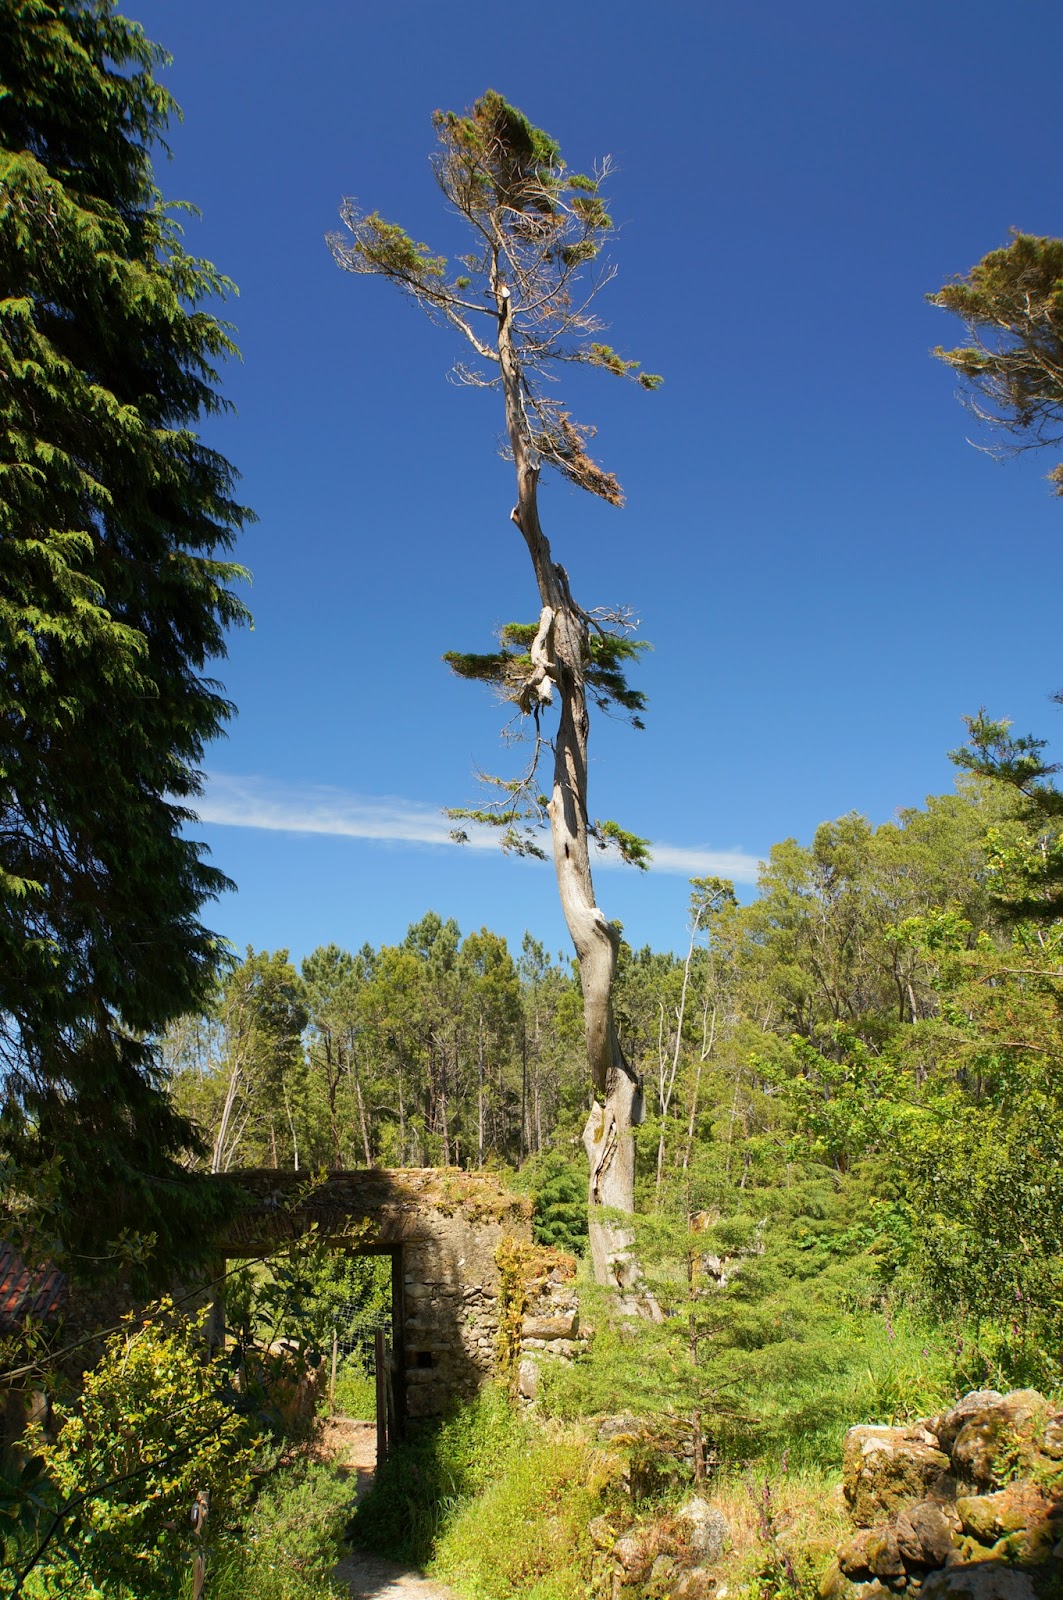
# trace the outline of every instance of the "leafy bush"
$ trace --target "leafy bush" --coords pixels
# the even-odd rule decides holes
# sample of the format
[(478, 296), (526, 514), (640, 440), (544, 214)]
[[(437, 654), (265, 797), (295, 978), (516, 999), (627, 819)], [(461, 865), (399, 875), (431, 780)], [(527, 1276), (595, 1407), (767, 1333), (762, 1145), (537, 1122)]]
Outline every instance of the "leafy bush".
[(342, 1554), (341, 1540), (351, 1513), (351, 1486), (327, 1466), (303, 1460), (278, 1469), (267, 1481), (243, 1527), (238, 1545), (232, 1545), (210, 1577), (211, 1600), (324, 1600), (346, 1592), (330, 1583), (330, 1573)]
[(181, 1317), (165, 1299), (144, 1318), (130, 1319), (123, 1333), (110, 1339), (98, 1368), (86, 1376), (81, 1396), (64, 1417), (54, 1443), (33, 1438), (53, 1490), (54, 1511), (42, 1519), (40, 1534), (50, 1536), (35, 1573), (43, 1585), (73, 1596), (130, 1593), (140, 1600), (169, 1600), (189, 1568), (197, 1545), (189, 1515), (198, 1491), (207, 1490), (211, 1501), (205, 1544), (217, 1545), (251, 1500), (252, 1470), (259, 1458), (259, 1444), (246, 1420), (236, 1415), (222, 1396), (223, 1377), (219, 1364), (204, 1362), (203, 1318)]

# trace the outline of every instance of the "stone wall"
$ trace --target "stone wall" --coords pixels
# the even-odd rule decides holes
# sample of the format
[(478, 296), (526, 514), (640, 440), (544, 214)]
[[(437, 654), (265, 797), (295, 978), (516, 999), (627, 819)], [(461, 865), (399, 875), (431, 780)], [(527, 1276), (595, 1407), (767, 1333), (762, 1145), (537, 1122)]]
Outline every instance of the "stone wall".
[(517, 1394), (524, 1402), (533, 1403), (538, 1395), (543, 1363), (571, 1359), (584, 1348), (593, 1331), (581, 1318), (575, 1283), (575, 1259), (553, 1250), (537, 1250), (530, 1253), (524, 1277), (524, 1296), (520, 1315), (519, 1344), (515, 1353)]
[(372, 1169), (327, 1173), (320, 1181), (308, 1182), (304, 1175), (261, 1169), (233, 1174), (247, 1201), (219, 1237), (218, 1248), (227, 1257), (250, 1256), (305, 1234), (312, 1225), (339, 1248), (391, 1255), (393, 1263), (393, 1338), (397, 1399), (406, 1416), (415, 1418), (439, 1415), (453, 1398), (468, 1396), (499, 1369), (500, 1274), (496, 1256), (503, 1237), (524, 1244), (530, 1243), (530, 1202), (507, 1191), (494, 1176), (451, 1169)]

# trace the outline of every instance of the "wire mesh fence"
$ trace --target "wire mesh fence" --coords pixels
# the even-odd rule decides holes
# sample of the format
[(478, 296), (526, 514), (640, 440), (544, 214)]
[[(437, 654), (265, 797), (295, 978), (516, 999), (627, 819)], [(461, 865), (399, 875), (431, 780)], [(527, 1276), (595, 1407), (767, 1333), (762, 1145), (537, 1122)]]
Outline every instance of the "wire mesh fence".
[(375, 1338), (377, 1330), (383, 1330), (390, 1341), (391, 1333), (391, 1308), (379, 1305), (367, 1307), (360, 1298), (353, 1297), (337, 1303), (335, 1310), (336, 1345), (340, 1361), (356, 1356), (367, 1373), (373, 1372)]

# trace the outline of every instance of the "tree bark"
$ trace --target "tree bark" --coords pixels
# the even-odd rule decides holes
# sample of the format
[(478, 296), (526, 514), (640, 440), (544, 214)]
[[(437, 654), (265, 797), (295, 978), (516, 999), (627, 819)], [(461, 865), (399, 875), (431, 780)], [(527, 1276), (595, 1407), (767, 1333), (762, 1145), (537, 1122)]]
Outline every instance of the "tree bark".
[(548, 806), (554, 865), (562, 909), (579, 964), (583, 1001), (586, 1051), (594, 1101), (582, 1136), (589, 1163), (589, 1239), (596, 1281), (632, 1293), (640, 1276), (631, 1251), (633, 1236), (628, 1224), (601, 1216), (604, 1208), (631, 1215), (634, 1210), (634, 1127), (643, 1120), (642, 1081), (623, 1056), (614, 1021), (611, 998), (620, 936), (596, 904), (589, 855), (587, 791), (587, 752), (589, 724), (584, 677), (588, 648), (589, 618), (573, 601), (565, 569), (555, 563), (537, 511), (538, 459), (523, 403), (523, 382), (510, 328), (509, 295), (496, 264), (491, 279), (498, 309), (498, 351), (508, 433), (516, 471), (517, 502), (512, 515), (530, 554), (544, 615), (536, 641), (536, 667), (542, 674), (536, 691), (541, 702), (549, 701), (556, 687), (560, 716), (555, 737), (553, 785)]

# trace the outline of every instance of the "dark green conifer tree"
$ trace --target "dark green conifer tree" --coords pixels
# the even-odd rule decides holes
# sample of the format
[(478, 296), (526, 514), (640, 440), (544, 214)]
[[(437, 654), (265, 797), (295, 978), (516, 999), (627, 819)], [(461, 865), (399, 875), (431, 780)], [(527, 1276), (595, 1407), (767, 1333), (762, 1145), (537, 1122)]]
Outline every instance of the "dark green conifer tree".
[(226, 328), (203, 305), (230, 287), (212, 266), (185, 253), (177, 224), (155, 187), (150, 154), (175, 106), (152, 72), (166, 56), (106, 0), (0, 0), (0, 1045), (7, 1153), (23, 1166), (58, 1157), (63, 1244), (93, 1254), (127, 1222), (163, 1238), (177, 1218), (174, 1159), (193, 1134), (170, 1104), (157, 1068), (152, 1038), (170, 1019), (197, 1006), (210, 986), (217, 950), (199, 912), (226, 880), (180, 832), (199, 782), (196, 763), (231, 711), (206, 666), (224, 651), (224, 629), (245, 614), (231, 587), (240, 570), (223, 559), (248, 513), (232, 499), (233, 468), (194, 431), (203, 415), (219, 410), (215, 363), (233, 350)]

